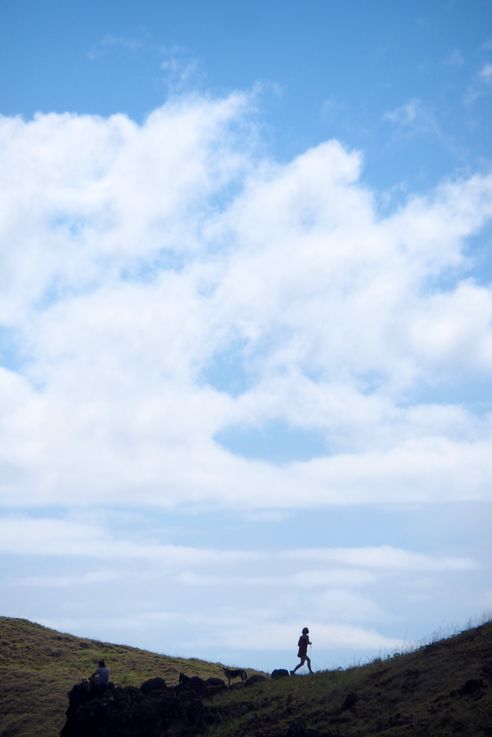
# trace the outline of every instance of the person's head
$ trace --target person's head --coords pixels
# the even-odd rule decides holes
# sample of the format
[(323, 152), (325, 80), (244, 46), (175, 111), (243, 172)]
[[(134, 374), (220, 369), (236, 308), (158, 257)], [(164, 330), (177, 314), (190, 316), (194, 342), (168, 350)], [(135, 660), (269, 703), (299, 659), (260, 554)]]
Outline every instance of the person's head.
[(302, 630), (302, 634), (309, 634), (309, 629), (306, 627), (305, 626)]
[(102, 658), (102, 660), (99, 660), (98, 666), (101, 667), (107, 667), (105, 666), (105, 662)]

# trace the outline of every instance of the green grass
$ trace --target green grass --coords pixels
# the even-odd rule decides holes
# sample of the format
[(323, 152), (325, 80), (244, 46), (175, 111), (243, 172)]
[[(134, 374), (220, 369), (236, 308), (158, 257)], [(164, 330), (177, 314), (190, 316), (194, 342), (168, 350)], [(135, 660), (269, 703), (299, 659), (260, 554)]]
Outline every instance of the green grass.
[(139, 685), (148, 678), (160, 676), (170, 685), (177, 683), (180, 672), (205, 678), (212, 677), (223, 677), (222, 665), (195, 659), (173, 658), (122, 645), (109, 644), (58, 632), (26, 620), (0, 617), (0, 737), (57, 737), (65, 720), (65, 712), (68, 705), (67, 693), (73, 684), (90, 675), (95, 669), (100, 658), (104, 658), (110, 667), (112, 681), (118, 685)]
[[(219, 696), (213, 702), (222, 719), (207, 732), (207, 737), (285, 737), (290, 729), (295, 732), (294, 723), (301, 734), (303, 729), (328, 737), (371, 737), (378, 734), (387, 737), (485, 737), (492, 735), (492, 626), (490, 622), (450, 638), (427, 645), (415, 651), (342, 671), (321, 672), (311, 676), (299, 676)], [(466, 694), (462, 689), (466, 682), (473, 679), (483, 683), (476, 693)], [(340, 710), (348, 694), (355, 694), (356, 702), (353, 708)]]
[[(284, 737), (303, 733), (326, 737), (471, 737), (492, 737), (492, 623), (488, 622), (451, 637), (428, 644), (414, 651), (345, 670), (320, 672), (312, 676), (297, 676), (276, 682), (269, 680), (256, 686), (228, 691), (208, 702), (213, 721), (204, 737)], [(0, 672), (2, 679), (0, 702), (0, 737), (57, 737), (64, 722), (68, 691), (71, 685), (92, 672), (99, 658), (104, 657), (111, 666), (113, 681), (119, 685), (140, 685), (147, 677), (162, 676), (169, 685), (176, 683), (179, 672), (206, 677), (222, 677), (221, 665), (193, 659), (172, 658), (125, 646), (103, 643), (59, 633), (25, 620), (0, 618)], [(351, 708), (341, 709), (348, 694), (356, 694), (356, 704)], [(466, 693), (465, 685), (470, 679), (483, 684), (474, 692)]]

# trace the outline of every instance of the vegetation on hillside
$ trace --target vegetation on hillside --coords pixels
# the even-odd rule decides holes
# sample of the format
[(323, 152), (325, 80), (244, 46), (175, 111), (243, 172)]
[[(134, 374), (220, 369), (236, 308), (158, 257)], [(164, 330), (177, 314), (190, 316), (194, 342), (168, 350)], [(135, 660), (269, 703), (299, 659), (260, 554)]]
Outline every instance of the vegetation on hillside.
[(376, 735), (387, 737), (488, 737), (492, 736), (492, 623), (489, 622), (455, 636), (429, 644), (409, 653), (395, 655), (385, 660), (378, 659), (364, 666), (289, 678), (277, 682), (269, 681), (253, 689), (225, 693), (214, 700), (214, 705), (221, 713), (221, 720), (207, 732), (207, 737), (368, 737)]
[[(387, 737), (450, 737), (492, 737), (492, 623), (488, 622), (449, 638), (428, 644), (410, 653), (400, 654), (359, 667), (319, 673), (312, 676), (295, 676), (276, 681), (268, 680), (255, 686), (228, 690), (208, 702), (209, 724), (205, 737), (372, 737), (377, 734)], [(113, 679), (119, 684), (138, 685), (147, 678), (159, 675), (171, 685), (176, 683), (179, 672), (205, 677), (222, 677), (221, 665), (197, 660), (175, 659), (124, 646), (102, 643), (59, 633), (23, 620), (0, 618), (0, 670), (3, 685), (0, 702), (0, 736), (5, 737), (57, 737), (64, 721), (67, 687), (92, 671), (98, 658), (105, 657), (111, 663)]]
[(160, 676), (170, 685), (177, 683), (180, 672), (190, 675), (198, 675), (203, 678), (223, 676), (221, 664), (194, 659), (174, 658), (127, 646), (104, 643), (59, 632), (22, 619), (0, 617), (0, 675), (2, 687), (0, 691), (0, 737), (57, 737), (64, 723), (67, 704), (67, 693), (73, 684), (90, 675), (95, 669), (100, 658), (105, 658), (110, 666), (112, 680), (119, 685), (139, 685), (148, 678)]

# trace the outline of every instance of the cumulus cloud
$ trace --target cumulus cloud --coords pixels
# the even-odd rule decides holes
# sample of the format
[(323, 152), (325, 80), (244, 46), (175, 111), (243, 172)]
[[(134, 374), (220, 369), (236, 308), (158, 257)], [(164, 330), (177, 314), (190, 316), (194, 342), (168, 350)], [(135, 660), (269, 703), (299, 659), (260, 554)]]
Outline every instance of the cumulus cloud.
[[(17, 353), (0, 370), (0, 493), (3, 505), (149, 505), (153, 507), (210, 504), (265, 510), (324, 504), (490, 499), (491, 417), (459, 401), (445, 405), (415, 399), (439, 384), (446, 386), (482, 379), (492, 367), (492, 290), (471, 280), (469, 240), (492, 218), (492, 176), (486, 174), (444, 183), (426, 196), (412, 197), (396, 211), (383, 216), (377, 210), (375, 194), (362, 181), (363, 155), (330, 140), (280, 164), (262, 149), (252, 96), (237, 93), (220, 100), (197, 95), (172, 100), (139, 125), (124, 116), (38, 115), (32, 120), (0, 118), (1, 172), (0, 248), (2, 255), (0, 323), (14, 338)], [(261, 431), (270, 421), (318, 433), (327, 451), (313, 460), (276, 464), (230, 452), (221, 441), (221, 433), (236, 426)], [(400, 125), (413, 125), (423, 114), (416, 101), (388, 119)], [(240, 391), (227, 391), (226, 367), (242, 380)]]

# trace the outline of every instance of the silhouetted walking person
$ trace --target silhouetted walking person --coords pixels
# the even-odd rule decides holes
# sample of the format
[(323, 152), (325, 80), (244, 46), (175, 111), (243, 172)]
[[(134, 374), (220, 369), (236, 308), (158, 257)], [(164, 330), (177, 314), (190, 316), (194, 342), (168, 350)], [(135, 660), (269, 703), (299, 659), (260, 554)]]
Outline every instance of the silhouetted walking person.
[(311, 661), (307, 654), (308, 645), (313, 645), (309, 639), (309, 629), (306, 627), (304, 627), (301, 635), (298, 642), (298, 657), (301, 659), (299, 664), (289, 673), (293, 676), (297, 670), (303, 666), (306, 661), (308, 668), (310, 673), (313, 673), (311, 666)]

